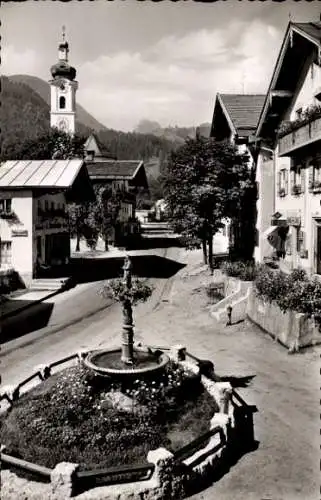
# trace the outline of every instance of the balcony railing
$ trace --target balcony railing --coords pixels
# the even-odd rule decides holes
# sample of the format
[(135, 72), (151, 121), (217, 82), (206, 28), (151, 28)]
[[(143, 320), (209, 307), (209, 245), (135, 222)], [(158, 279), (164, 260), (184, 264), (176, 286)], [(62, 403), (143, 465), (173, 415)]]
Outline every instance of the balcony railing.
[(321, 141), (321, 118), (318, 118), (304, 124), (300, 127), (295, 130), (289, 132), (279, 139), (278, 143), (280, 156), (290, 156), (299, 149), (304, 147), (317, 141)]

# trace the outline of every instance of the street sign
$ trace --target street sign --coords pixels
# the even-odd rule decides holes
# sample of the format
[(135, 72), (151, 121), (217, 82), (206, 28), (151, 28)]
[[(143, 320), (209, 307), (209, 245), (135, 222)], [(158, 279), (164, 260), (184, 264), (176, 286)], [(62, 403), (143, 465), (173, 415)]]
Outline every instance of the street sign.
[(28, 230), (22, 229), (15, 229), (11, 231), (11, 236), (14, 237), (28, 237)]

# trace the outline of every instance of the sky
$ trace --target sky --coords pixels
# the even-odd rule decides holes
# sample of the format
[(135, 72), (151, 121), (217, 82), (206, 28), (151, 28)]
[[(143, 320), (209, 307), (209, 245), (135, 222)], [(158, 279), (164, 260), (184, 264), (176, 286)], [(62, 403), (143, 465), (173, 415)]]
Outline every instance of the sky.
[(157, 121), (163, 126), (194, 126), (211, 121), (216, 93), (266, 93), (289, 19), (298, 22), (319, 22), (321, 10), (319, 2), (285, 0), (281, 3), (272, 1), (226, 0), (213, 3), (201, 3), (190, 0), (154, 2), (150, 1), (126, 0), (82, 2), (73, 1), (68, 3), (52, 1), (36, 2), (30, 0), (22, 3), (10, 2), (1, 5), (2, 34), (1, 61), (3, 75), (28, 74), (49, 81), (50, 68), (58, 59), (58, 44), (61, 39), (62, 25), (66, 26), (66, 38), (70, 46), (69, 62), (76, 68), (79, 85), (77, 101), (98, 120), (109, 128), (127, 131), (133, 130), (142, 119)]

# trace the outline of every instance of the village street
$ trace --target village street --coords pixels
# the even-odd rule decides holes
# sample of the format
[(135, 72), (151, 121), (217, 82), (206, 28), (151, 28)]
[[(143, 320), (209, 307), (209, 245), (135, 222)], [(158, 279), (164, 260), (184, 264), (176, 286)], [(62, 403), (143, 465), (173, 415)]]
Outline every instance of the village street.
[[(189, 263), (174, 278), (154, 280), (156, 287), (153, 297), (148, 303), (139, 305), (134, 311), (135, 332), (136, 340), (143, 340), (154, 345), (164, 346), (178, 343), (186, 345), (188, 350), (200, 358), (213, 360), (217, 374), (221, 376), (245, 377), (254, 376), (249, 387), (236, 389), (247, 402), (257, 406), (259, 412), (254, 415), (255, 437), (258, 442), (258, 449), (243, 456), (222, 479), (203, 492), (193, 496), (193, 499), (208, 500), (215, 498), (219, 500), (315, 500), (319, 493), (319, 348), (313, 348), (302, 354), (289, 356), (284, 348), (272, 340), (257, 327), (246, 321), (229, 327), (217, 323), (210, 315), (205, 286), (212, 279), (208, 271), (201, 263), (201, 254), (197, 252), (188, 253), (182, 250), (170, 249), (167, 256)], [(50, 362), (77, 350), (102, 345), (114, 345), (120, 342), (121, 318), (119, 306), (115, 305), (83, 321), (11, 352), (1, 357), (3, 384), (14, 383), (30, 373), (35, 365), (45, 362)], [(3, 476), (2, 499), (36, 498), (37, 487), (19, 479), (19, 497), (7, 494), (5, 470)]]

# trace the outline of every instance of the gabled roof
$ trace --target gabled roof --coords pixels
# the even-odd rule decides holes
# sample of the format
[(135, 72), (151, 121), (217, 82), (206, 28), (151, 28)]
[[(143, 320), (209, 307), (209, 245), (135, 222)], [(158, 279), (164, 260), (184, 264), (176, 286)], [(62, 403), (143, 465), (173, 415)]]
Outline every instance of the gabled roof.
[(246, 136), (246, 131), (250, 131), (256, 128), (264, 102), (265, 95), (257, 94), (217, 94), (217, 96), (220, 100), (234, 126), (235, 130), (239, 133), (241, 130)]
[(64, 188), (70, 188), (84, 164), (83, 159), (74, 159), (70, 160), (21, 160), (17, 161), (13, 160), (7, 161), (0, 165), (0, 189), (3, 188), (55, 188), (59, 189)]
[(92, 143), (96, 143), (97, 148), (98, 150), (96, 154), (96, 156), (101, 157), (106, 157), (106, 159), (115, 159), (115, 155), (113, 155), (102, 141), (98, 138), (96, 134), (92, 133), (87, 139), (84, 145), (84, 147), (85, 151), (86, 151), (92, 148)]
[(312, 41), (313, 41), (319, 45), (320, 44), (321, 30), (321, 23), (314, 23), (310, 22), (308, 23), (292, 23), (292, 29), (297, 32), (300, 33), (300, 32), (306, 36), (311, 37)]
[[(319, 50), (321, 46), (321, 23), (296, 23), (290, 22), (287, 28), (273, 73), (262, 111), (258, 123), (256, 135), (260, 136), (264, 125), (268, 118), (271, 124), (270, 128), (275, 130), (280, 122), (286, 109), (289, 104), (291, 97), (290, 93), (294, 91), (298, 83), (299, 78), (308, 57), (316, 48)], [(276, 104), (273, 104), (273, 92), (289, 91), (289, 95), (280, 96), (275, 98)]]
[(95, 162), (86, 162), (86, 163), (90, 178), (99, 179), (106, 179), (110, 180), (117, 179), (133, 180), (137, 174), (141, 167), (143, 167), (143, 161), (131, 160), (105, 160), (107, 161)]

